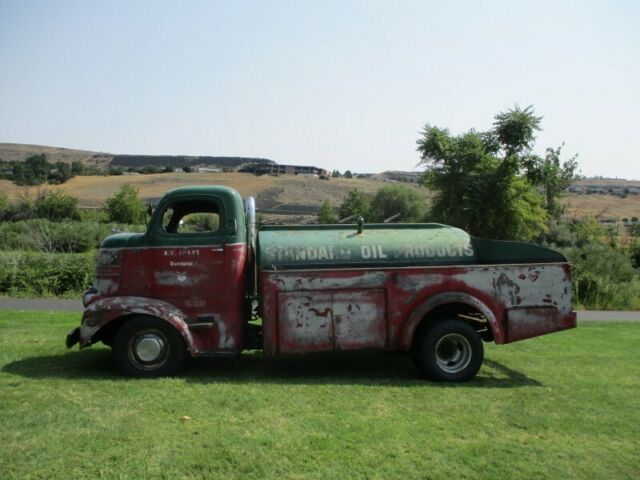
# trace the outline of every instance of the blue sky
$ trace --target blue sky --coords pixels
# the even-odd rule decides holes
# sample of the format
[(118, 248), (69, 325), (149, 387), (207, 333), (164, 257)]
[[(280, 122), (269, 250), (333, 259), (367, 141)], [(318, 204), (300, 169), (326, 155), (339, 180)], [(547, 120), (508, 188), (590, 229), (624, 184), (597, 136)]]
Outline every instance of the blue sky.
[(486, 1), (182, 1), (0, 1), (0, 142), (33, 143), (120, 153), (255, 156), (271, 158), (281, 163), (296, 163), (363, 172), (414, 168), (419, 160), (414, 145), (425, 122), (448, 128), (453, 132), (489, 128), (496, 113), (518, 104), (523, 107), (532, 104), (544, 119), (536, 150), (564, 142), (566, 155), (577, 153), (583, 174), (640, 179), (640, 161), (636, 139), (640, 136), (640, 2)]

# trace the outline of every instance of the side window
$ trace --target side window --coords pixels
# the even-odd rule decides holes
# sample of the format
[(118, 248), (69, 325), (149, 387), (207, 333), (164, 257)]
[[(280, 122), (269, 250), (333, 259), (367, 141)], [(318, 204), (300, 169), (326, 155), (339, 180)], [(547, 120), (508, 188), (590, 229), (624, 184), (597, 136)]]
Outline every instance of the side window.
[(218, 202), (211, 200), (182, 200), (170, 204), (163, 214), (162, 219), (162, 228), (166, 233), (173, 234), (213, 233), (218, 231), (220, 227), (220, 218), (221, 210)]

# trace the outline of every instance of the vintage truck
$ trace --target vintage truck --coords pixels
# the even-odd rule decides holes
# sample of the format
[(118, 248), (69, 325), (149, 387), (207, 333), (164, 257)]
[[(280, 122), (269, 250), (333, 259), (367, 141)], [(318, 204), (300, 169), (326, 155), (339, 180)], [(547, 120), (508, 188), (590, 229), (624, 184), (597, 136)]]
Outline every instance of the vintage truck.
[(85, 309), (80, 326), (67, 335), (67, 348), (79, 343), (82, 348), (100, 341), (112, 348), (117, 367), (129, 376), (151, 377), (174, 374), (188, 354), (194, 357), (237, 355), (246, 350), (260, 349), (267, 356), (313, 352), (379, 350), (410, 353), (420, 375), (439, 381), (465, 381), (475, 377), (483, 360), (483, 340), (503, 344), (576, 327), (576, 316), (572, 308), (571, 269), (564, 256), (550, 249), (526, 243), (473, 238), (462, 230), (441, 224), (365, 224), (361, 218), (352, 225), (261, 226), (256, 232), (254, 199), (243, 200), (236, 190), (219, 186), (177, 188), (165, 194), (151, 214), (146, 233), (118, 233), (105, 238), (98, 252), (96, 280), (83, 297)]

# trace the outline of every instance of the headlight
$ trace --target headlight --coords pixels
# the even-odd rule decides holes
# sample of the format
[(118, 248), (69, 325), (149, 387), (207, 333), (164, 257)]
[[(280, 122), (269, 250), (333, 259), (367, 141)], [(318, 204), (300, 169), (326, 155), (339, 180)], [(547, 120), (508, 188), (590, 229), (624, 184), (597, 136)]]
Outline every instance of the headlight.
[(93, 301), (99, 296), (99, 292), (94, 288), (92, 287), (84, 292), (82, 299), (83, 304), (85, 308)]

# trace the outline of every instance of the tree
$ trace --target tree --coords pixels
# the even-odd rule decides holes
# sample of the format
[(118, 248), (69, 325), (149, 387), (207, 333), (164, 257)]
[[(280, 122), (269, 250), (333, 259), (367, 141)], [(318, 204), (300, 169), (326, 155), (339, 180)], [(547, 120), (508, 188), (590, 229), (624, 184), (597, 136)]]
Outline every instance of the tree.
[(577, 161), (577, 154), (562, 163), (560, 158), (563, 144), (555, 149), (551, 148), (546, 148), (546, 153), (544, 158), (532, 155), (525, 159), (524, 164), (527, 178), (543, 192), (545, 209), (551, 218), (558, 219), (564, 211), (563, 207), (559, 204), (559, 198), (563, 193), (573, 182), (579, 178), (577, 171), (578, 166)]
[(105, 210), (109, 221), (117, 223), (132, 224), (143, 223), (145, 219), (145, 206), (138, 196), (138, 189), (129, 184), (124, 184), (116, 194), (106, 200), (105, 205)]
[[(516, 107), (496, 115), (492, 130), (485, 132), (471, 131), (455, 136), (447, 130), (427, 124), (417, 142), (422, 164), (428, 167), (422, 181), (437, 192), (430, 213), (434, 219), (460, 227), (477, 236), (496, 238), (530, 240), (547, 231), (547, 224), (550, 214), (544, 207), (548, 206), (555, 212), (557, 207), (555, 201), (562, 190), (560, 186), (564, 184), (563, 176), (572, 175), (576, 168), (575, 159), (570, 160), (566, 167), (562, 166), (555, 168), (557, 158), (540, 159), (532, 153), (536, 133), (540, 128), (541, 117), (536, 117), (531, 106), (523, 109)], [(538, 189), (545, 193), (544, 198)]]
[(58, 184), (64, 183), (68, 180), (73, 177), (72, 170), (72, 165), (61, 162), (56, 162), (53, 166), (54, 168), (49, 171), (47, 179), (49, 183)]
[(71, 171), (72, 175), (84, 175), (85, 173), (85, 167), (84, 165), (81, 161), (77, 160), (71, 163)]
[(352, 178), (353, 176), (352, 172), (350, 170), (346, 170), (344, 173), (344, 177), (347, 178)]
[(329, 200), (325, 200), (322, 204), (317, 214), (317, 222), (320, 224), (333, 224), (337, 223), (338, 219), (336, 215), (335, 211)]
[(12, 172), (13, 181), (19, 185), (38, 185), (46, 182), (49, 175), (50, 166), (47, 161), (45, 154), (37, 154), (29, 157), (23, 162), (14, 162)]
[(423, 221), (426, 210), (424, 198), (414, 189), (400, 184), (395, 184), (382, 187), (375, 194), (371, 202), (372, 221), (382, 221), (399, 213), (400, 215), (399, 220), (403, 222), (416, 222)]
[(366, 220), (371, 219), (371, 201), (369, 196), (360, 190), (355, 189), (350, 191), (345, 199), (340, 206), (338, 211), (340, 220), (354, 215), (361, 216)]
[(45, 192), (39, 195), (34, 204), (35, 216), (39, 218), (45, 218), (52, 221), (73, 220), (80, 220), (80, 215), (77, 206), (78, 202), (77, 198), (62, 191)]
[(337, 178), (341, 177), (341, 175), (340, 171), (336, 169), (335, 171), (334, 169), (331, 175), (333, 177)]

